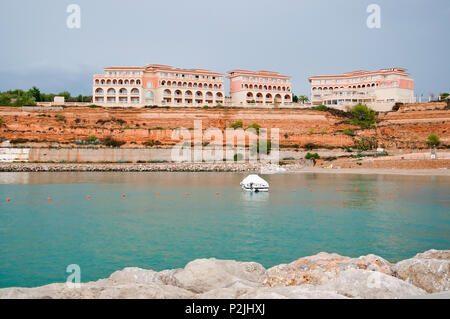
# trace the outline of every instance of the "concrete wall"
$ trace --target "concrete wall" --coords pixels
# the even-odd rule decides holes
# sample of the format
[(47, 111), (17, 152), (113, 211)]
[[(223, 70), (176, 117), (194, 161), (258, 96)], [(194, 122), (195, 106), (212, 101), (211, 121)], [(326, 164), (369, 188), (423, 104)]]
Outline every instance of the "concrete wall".
[[(131, 162), (166, 161), (170, 162), (172, 149), (141, 149), (113, 148), (100, 148), (96, 149), (80, 148), (25, 148), (15, 148), (5, 147), (0, 149), (0, 162)], [(288, 151), (284, 150), (279, 152), (279, 160), (290, 158), (299, 159), (303, 159), (307, 152), (305, 151)], [(349, 154), (344, 152), (322, 151), (315, 150), (314, 152), (319, 152), (321, 156), (336, 156)], [(191, 159), (195, 153), (191, 149)], [(248, 150), (246, 150), (246, 158), (249, 158)], [(225, 157), (226, 149), (223, 154)]]

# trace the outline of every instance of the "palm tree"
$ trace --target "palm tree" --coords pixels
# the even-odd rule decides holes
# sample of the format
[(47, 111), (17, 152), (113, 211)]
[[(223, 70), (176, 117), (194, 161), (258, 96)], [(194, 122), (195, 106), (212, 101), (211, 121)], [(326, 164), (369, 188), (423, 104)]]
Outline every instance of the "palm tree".
[(309, 98), (307, 97), (308, 96), (302, 95), (298, 97), (298, 100), (303, 104), (309, 101)]

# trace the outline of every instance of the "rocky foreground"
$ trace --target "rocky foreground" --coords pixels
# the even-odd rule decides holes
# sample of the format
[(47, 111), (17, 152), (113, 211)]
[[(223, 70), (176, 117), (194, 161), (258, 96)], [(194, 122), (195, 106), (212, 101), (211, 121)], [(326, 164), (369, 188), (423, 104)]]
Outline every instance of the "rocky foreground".
[[(64, 283), (52, 284), (35, 288), (12, 288), (0, 289), (0, 298), (146, 298), (195, 299), (248, 299), (259, 298), (263, 299), (306, 298), (394, 298), (429, 297), (431, 293), (450, 292), (450, 251), (429, 250), (412, 258), (393, 264), (378, 256), (370, 255), (354, 258), (346, 257), (335, 254), (321, 253), (313, 256), (301, 258), (289, 264), (282, 264), (266, 270), (262, 265), (254, 262), (240, 262), (228, 260), (201, 259), (190, 262), (182, 269), (166, 270), (159, 272), (137, 268), (126, 268), (112, 274), (109, 278), (82, 284), (77, 288), (70, 287)], [(449, 298), (450, 293), (437, 295)]]

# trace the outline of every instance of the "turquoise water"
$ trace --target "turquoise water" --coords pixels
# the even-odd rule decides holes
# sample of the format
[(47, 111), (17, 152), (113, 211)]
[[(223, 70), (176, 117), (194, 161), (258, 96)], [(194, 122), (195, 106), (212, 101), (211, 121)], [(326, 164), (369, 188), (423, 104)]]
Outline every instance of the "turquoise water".
[(256, 261), (268, 267), (325, 251), (355, 257), (372, 253), (379, 255), (393, 262), (413, 256), (428, 249), (450, 249), (450, 177), (424, 176), (301, 174), (264, 175), (271, 185), (272, 193), (242, 194), (238, 183), (247, 175), (235, 173), (0, 173), (0, 287), (20, 286), (29, 287), (65, 281), (67, 277), (66, 268), (69, 264), (79, 264), (83, 282), (107, 277), (114, 271), (130, 266), (159, 270), (183, 267), (188, 262), (197, 258), (212, 257), (245, 261)]

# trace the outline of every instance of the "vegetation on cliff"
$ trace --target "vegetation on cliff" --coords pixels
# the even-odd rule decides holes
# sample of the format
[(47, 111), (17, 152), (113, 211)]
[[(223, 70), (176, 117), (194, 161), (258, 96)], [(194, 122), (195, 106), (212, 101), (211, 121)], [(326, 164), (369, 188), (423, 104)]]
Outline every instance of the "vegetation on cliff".
[(0, 92), (0, 106), (32, 106), (36, 105), (36, 102), (53, 102), (54, 96), (64, 96), (66, 102), (87, 102), (92, 101), (92, 96), (87, 96), (79, 95), (75, 97), (72, 97), (70, 92), (66, 91), (58, 93), (59, 94), (51, 93), (47, 94), (40, 91), (37, 87), (33, 86), (32, 88), (27, 91), (21, 90), (19, 89)]
[(426, 142), (430, 147), (434, 147), (440, 145), (440, 139), (437, 135), (432, 133), (432, 134), (429, 135)]
[(360, 103), (356, 105), (355, 105), (350, 111), (352, 118), (351, 124), (353, 125), (357, 125), (364, 129), (374, 127), (374, 126), (376, 119), (376, 112), (367, 107), (366, 105)]

